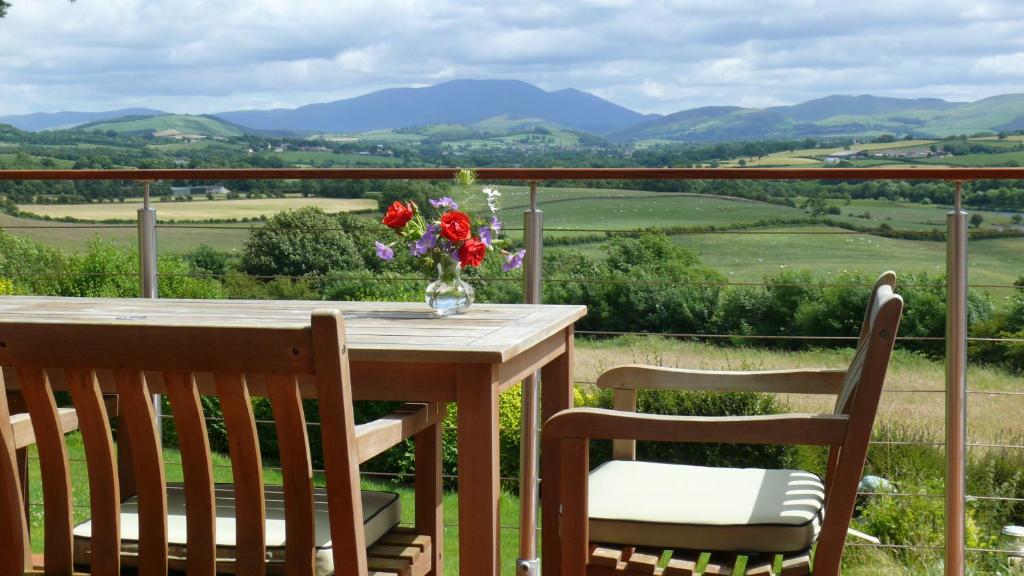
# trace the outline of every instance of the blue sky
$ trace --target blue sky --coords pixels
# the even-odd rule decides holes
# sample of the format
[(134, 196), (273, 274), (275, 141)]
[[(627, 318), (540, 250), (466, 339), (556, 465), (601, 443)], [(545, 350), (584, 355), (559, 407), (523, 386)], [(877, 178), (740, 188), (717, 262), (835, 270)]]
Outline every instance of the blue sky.
[(13, 0), (7, 17), (0, 21), (0, 115), (59, 110), (101, 110), (142, 105), (177, 112), (213, 112), (251, 108), (289, 107), (353, 96), (386, 87), (427, 85), (454, 78), (516, 78), (553, 90), (574, 86), (640, 111), (667, 113), (702, 105), (764, 106), (794, 103), (835, 93), (974, 100), (996, 94), (1024, 91), (1024, 0), (854, 0), (850, 1), (780, 0), (528, 0), (476, 1), (418, 0), (76, 0)]

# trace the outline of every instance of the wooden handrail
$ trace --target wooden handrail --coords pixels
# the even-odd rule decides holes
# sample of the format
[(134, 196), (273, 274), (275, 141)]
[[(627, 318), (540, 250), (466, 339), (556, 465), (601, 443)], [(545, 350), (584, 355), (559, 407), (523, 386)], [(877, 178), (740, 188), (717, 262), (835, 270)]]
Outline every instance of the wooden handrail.
[[(480, 168), (476, 170), (479, 180), (518, 180), (529, 181), (562, 180), (929, 180), (962, 181), (988, 179), (1024, 179), (1024, 167), (948, 168), (895, 167), (891, 168)], [(333, 168), (329, 169), (267, 168), (244, 168), (218, 169), (123, 169), (99, 170), (0, 170), (0, 180), (127, 180), (131, 181), (178, 180), (238, 180), (271, 179), (324, 180), (332, 179), (375, 180), (405, 179), (416, 180), (450, 180), (459, 168)]]

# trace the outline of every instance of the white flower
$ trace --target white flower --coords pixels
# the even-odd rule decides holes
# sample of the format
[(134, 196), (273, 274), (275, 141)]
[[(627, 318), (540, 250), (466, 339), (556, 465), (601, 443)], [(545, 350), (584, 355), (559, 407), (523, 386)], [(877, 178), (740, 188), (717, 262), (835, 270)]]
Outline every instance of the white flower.
[(492, 213), (496, 213), (498, 209), (498, 198), (502, 195), (498, 190), (490, 188), (483, 188), (482, 191), (487, 197), (487, 203), (488, 207)]

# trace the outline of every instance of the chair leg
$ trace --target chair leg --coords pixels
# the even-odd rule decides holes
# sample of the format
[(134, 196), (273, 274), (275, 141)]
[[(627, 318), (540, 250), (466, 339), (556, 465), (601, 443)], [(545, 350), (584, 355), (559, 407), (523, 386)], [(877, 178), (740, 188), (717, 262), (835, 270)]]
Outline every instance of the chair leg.
[(584, 439), (566, 439), (561, 441), (561, 482), (560, 499), (562, 507), (559, 528), (562, 545), (562, 576), (586, 576), (589, 547), (589, 535), (587, 515), (589, 459), (589, 442)]
[(444, 403), (438, 407), (441, 413), (437, 423), (421, 431), (413, 437), (415, 446), (415, 520), (417, 533), (431, 537), (432, 555), (429, 576), (441, 576), (443, 572), (443, 525), (442, 510), (443, 506), (441, 449), (442, 445), (442, 431), (441, 424), (447, 409)]

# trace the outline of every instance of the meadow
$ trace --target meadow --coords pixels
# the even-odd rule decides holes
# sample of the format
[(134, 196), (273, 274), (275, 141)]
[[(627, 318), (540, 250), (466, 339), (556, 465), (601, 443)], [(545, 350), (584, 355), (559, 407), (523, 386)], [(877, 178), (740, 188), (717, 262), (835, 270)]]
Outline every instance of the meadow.
[[(317, 206), (328, 212), (357, 211), (377, 208), (376, 201), (369, 199), (318, 198), (288, 197), (284, 198), (222, 200), (202, 200), (170, 202), (156, 200), (152, 205), (157, 211), (159, 220), (192, 221), (269, 217), (284, 210), (313, 206)], [(19, 206), (19, 210), (53, 218), (69, 217), (82, 220), (136, 219), (138, 209), (142, 207), (142, 202), (125, 202), (120, 203), (66, 204), (35, 204)]]
[[(695, 250), (704, 261), (735, 281), (755, 282), (784, 269), (808, 269), (822, 275), (858, 270), (872, 275), (889, 268), (905, 272), (943, 272), (946, 263), (944, 242), (889, 238), (823, 226), (780, 226), (767, 228), (676, 235), (673, 241)], [(797, 208), (723, 196), (659, 193), (613, 189), (566, 188), (541, 188), (539, 203), (548, 237), (592, 235), (591, 230), (631, 230), (652, 227), (686, 227), (748, 225), (765, 219), (807, 219), (807, 212)], [(374, 208), (373, 200), (287, 197), (283, 199), (232, 200), (154, 203), (159, 219), (158, 244), (160, 251), (185, 252), (206, 244), (221, 250), (237, 250), (259, 222), (228, 224), (203, 224), (200, 220), (268, 216), (285, 209), (316, 205), (330, 212)], [(842, 212), (831, 219), (859, 226), (876, 227), (884, 223), (898, 230), (944, 230), (947, 207), (880, 200), (832, 201)], [(80, 250), (97, 236), (123, 246), (137, 245), (136, 229), (131, 223), (94, 228), (85, 223), (44, 222), (0, 214), (0, 228), (63, 249)], [(979, 239), (970, 241), (970, 283), (978, 285), (1009, 285), (1024, 272), (1024, 238)], [(138, 202), (119, 204), (57, 205), (25, 205), (25, 210), (54, 217), (70, 216), (81, 219), (135, 218)], [(521, 238), (522, 213), (529, 203), (529, 187), (501, 185), (501, 214), (513, 240)], [(983, 228), (1012, 223), (1007, 213), (976, 211), (984, 216)], [(578, 250), (594, 254), (601, 252), (603, 241), (569, 247), (552, 246), (551, 250)], [(481, 194), (471, 194), (470, 208), (484, 211)], [(993, 294), (998, 300), (1007, 297), (1006, 290)], [(197, 221), (191, 224), (173, 224), (170, 220)]]

